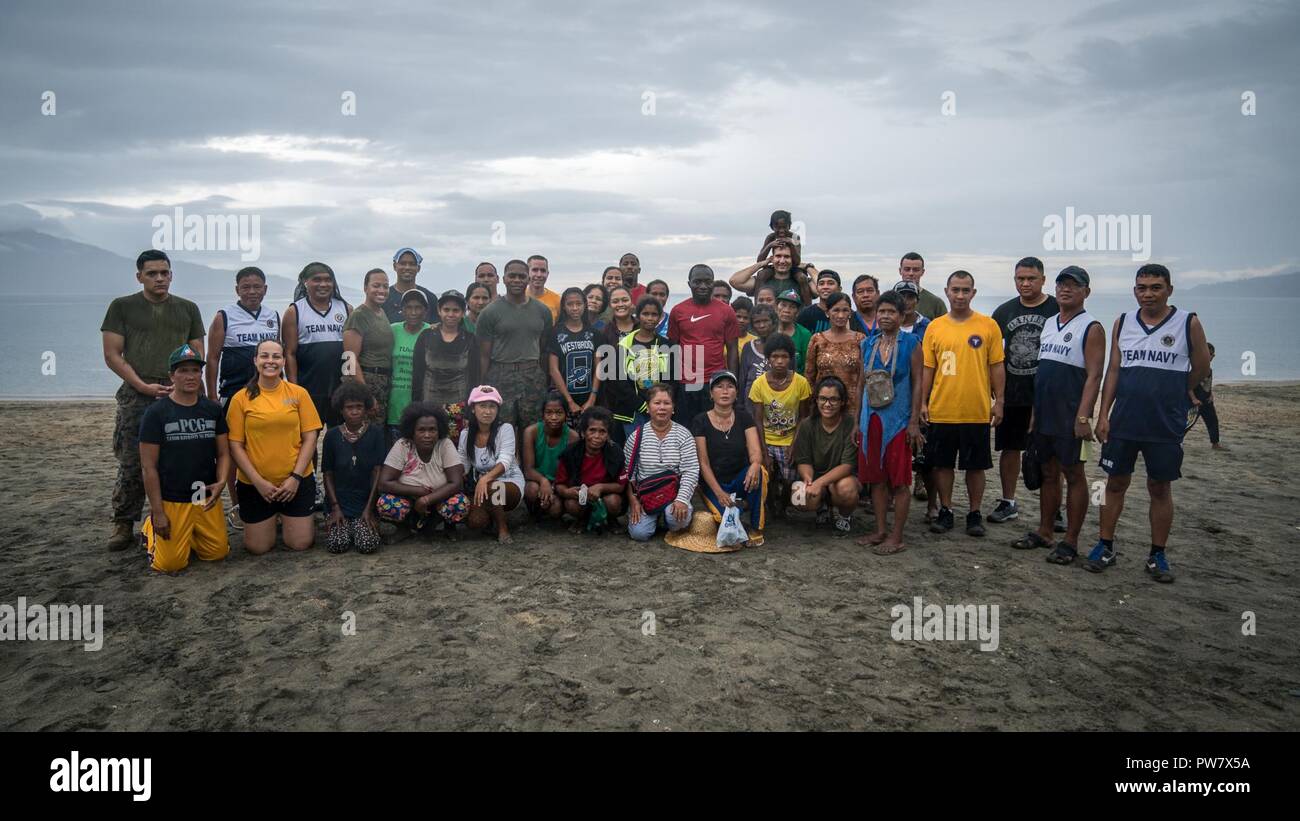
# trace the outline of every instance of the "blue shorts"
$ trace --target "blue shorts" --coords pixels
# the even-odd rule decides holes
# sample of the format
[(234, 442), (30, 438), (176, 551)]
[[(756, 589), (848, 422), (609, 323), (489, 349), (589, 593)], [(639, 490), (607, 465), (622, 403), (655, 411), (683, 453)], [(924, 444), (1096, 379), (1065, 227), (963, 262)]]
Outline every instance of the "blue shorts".
[(1073, 437), (1064, 437), (1045, 434), (1034, 431), (1029, 434), (1036, 447), (1039, 463), (1046, 464), (1054, 458), (1061, 467), (1069, 467), (1082, 463), (1082, 448), (1083, 440)]
[(1149, 480), (1169, 482), (1182, 478), (1180, 470), (1183, 457), (1183, 450), (1181, 442), (1145, 442), (1112, 438), (1103, 445), (1099, 464), (1108, 476), (1127, 476), (1133, 474), (1138, 453), (1142, 453)]

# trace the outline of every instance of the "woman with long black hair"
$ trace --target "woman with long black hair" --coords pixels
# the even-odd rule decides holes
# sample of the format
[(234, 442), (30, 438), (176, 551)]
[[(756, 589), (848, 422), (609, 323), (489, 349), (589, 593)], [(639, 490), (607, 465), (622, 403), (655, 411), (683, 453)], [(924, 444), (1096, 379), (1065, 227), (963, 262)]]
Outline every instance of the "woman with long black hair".
[(494, 524), (499, 544), (513, 543), (506, 521), (506, 513), (518, 506), (523, 495), (524, 477), (517, 462), (515, 430), (511, 423), (502, 421), (499, 414), (502, 401), (500, 393), (491, 385), (480, 385), (473, 389), (468, 400), (470, 410), (466, 428), (460, 434), (458, 451), (466, 473), (466, 485), (470, 505), (467, 524), (473, 529), (485, 529)]

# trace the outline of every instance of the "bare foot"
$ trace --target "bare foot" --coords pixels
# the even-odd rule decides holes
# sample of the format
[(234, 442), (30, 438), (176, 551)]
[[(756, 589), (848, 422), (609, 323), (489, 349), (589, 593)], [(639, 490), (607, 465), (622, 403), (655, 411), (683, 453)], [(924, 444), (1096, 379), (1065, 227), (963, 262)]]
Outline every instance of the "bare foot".
[(874, 554), (881, 555), (891, 555), (905, 550), (905, 544), (890, 537), (872, 549)]
[(1212, 448), (1215, 450), (1227, 451), (1231, 450), (1227, 446), (1220, 443), (1212, 444)]
[(510, 533), (506, 530), (500, 530), (497, 535), (497, 540), (499, 544), (513, 544), (513, 539)]
[(873, 546), (878, 545), (885, 541), (887, 534), (883, 532), (878, 532), (859, 538), (856, 543), (862, 546)]

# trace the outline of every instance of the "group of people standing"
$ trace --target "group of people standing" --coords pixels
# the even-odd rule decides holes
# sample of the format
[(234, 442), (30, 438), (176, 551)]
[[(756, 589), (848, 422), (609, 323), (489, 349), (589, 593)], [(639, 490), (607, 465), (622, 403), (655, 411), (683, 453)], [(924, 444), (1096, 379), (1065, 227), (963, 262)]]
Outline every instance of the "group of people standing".
[[(257, 267), (236, 273), (236, 301), (218, 312), (206, 334), (196, 305), (170, 293), (171, 263), (162, 251), (146, 251), (136, 260), (141, 292), (112, 301), (103, 324), (105, 362), (122, 378), (113, 442), (119, 465), (111, 549), (128, 547), (146, 496), (152, 513), (141, 531), (156, 570), (180, 570), (192, 554), (214, 560), (229, 552), (221, 495), (228, 486), (235, 505), (228, 518), (253, 554), (273, 548), (279, 524), (285, 546), (303, 550), (315, 542), (314, 510), (326, 513), (326, 545), (332, 552), (377, 550), (382, 519), (410, 533), (455, 537), (460, 524), (512, 543), (506, 514), (523, 503), (535, 518), (567, 519), (575, 532), (606, 530), (626, 516), (628, 535), (639, 541), (739, 507), (751, 545), (762, 544), (769, 517), (795, 507), (845, 537), (860, 504), (875, 512), (875, 528), (858, 541), (881, 555), (900, 552), (911, 497), (927, 501), (926, 521), (933, 532), (952, 530), (955, 470), (963, 470), (969, 503), (964, 530), (983, 537), (984, 474), (992, 467), (990, 429), (1000, 456), (1001, 494), (988, 522), (1017, 519), (1016, 487), (1024, 460), (1041, 477), (1041, 525), (1014, 542), (1020, 548), (1047, 547), (1049, 562), (1072, 564), (1089, 498), (1082, 466), (1093, 438), (1102, 441), (1101, 465), (1110, 476), (1099, 539), (1083, 564), (1098, 573), (1115, 562), (1114, 529), (1138, 452), (1146, 459), (1152, 507), (1152, 546), (1146, 569), (1159, 581), (1172, 581), (1165, 554), (1187, 408), (1208, 369), (1208, 350), (1196, 315), (1169, 306), (1170, 272), (1155, 263), (1138, 269), (1135, 292), (1141, 308), (1116, 320), (1104, 384), (1105, 330), (1085, 312), (1090, 276), (1076, 265), (1058, 273), (1054, 296), (1046, 295), (1043, 262), (1028, 256), (1014, 267), (1018, 296), (987, 316), (974, 311), (975, 277), (962, 270), (948, 275), (943, 299), (921, 287), (925, 260), (915, 252), (900, 259), (899, 282), (883, 290), (875, 276), (858, 275), (845, 294), (840, 273), (802, 262), (788, 212), (778, 211), (754, 263), (722, 280), (702, 263), (687, 272), (689, 298), (670, 307), (668, 282), (639, 283), (640, 260), (630, 252), (587, 287), (550, 291), (546, 257), (477, 265), (469, 288), (436, 294), (415, 283), (423, 258), (410, 247), (393, 255), (394, 282), (378, 267), (363, 275), (361, 305), (348, 305), (328, 264), (309, 263), (283, 316), (264, 305), (267, 278)], [(1063, 476), (1068, 489), (1065, 516), (1059, 515)]]

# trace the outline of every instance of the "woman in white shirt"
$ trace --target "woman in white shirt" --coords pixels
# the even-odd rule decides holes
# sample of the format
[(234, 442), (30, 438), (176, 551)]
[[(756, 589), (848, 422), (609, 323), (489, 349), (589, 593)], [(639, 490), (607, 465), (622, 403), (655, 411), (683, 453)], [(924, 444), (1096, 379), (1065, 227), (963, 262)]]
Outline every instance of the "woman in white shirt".
[(518, 506), (523, 495), (524, 477), (516, 458), (516, 436), (512, 424), (501, 421), (499, 414), (502, 398), (499, 392), (491, 385), (480, 385), (471, 391), (468, 402), (470, 412), (466, 427), (460, 434), (458, 452), (466, 474), (466, 487), (470, 488), (468, 524), (471, 529), (485, 529), (495, 524), (499, 544), (513, 544), (506, 520), (506, 513)]

